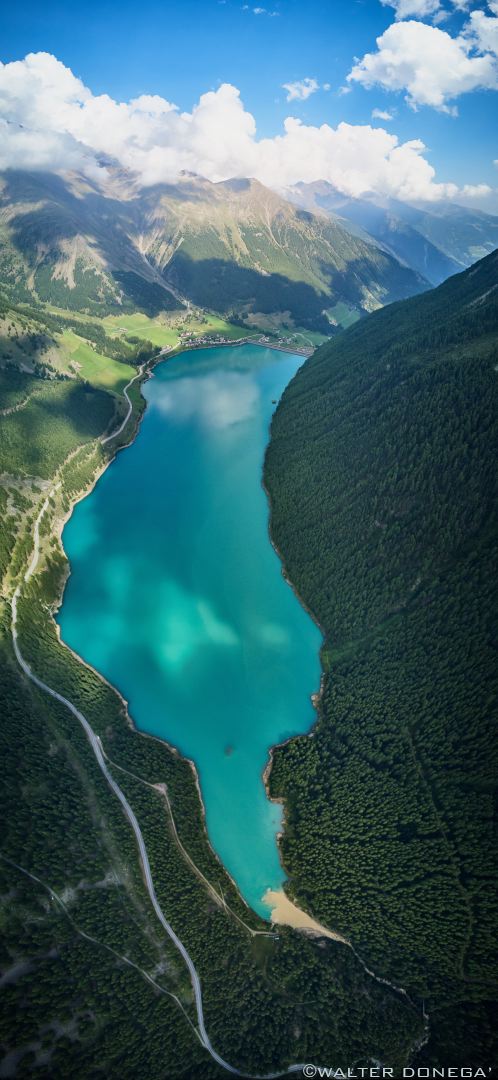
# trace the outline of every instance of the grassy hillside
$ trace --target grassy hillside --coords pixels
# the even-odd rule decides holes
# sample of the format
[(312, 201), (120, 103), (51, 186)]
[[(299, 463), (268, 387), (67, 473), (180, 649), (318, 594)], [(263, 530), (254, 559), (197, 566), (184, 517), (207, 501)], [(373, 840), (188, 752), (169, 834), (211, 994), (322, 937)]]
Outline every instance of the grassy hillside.
[(496, 470), (498, 443), (498, 253), (431, 292), (376, 313), (317, 351), (291, 382), (275, 415), (264, 475), (272, 501), (272, 532), (293, 583), (324, 629), (324, 688), (314, 739), (296, 739), (276, 753), (271, 776), (272, 793), (286, 799), (287, 823), (281, 847), (296, 896), (318, 918), (350, 936), (361, 954), (386, 975), (425, 999), (431, 1018), (431, 1039), (423, 1058), (437, 1064), (491, 1064), (496, 1054), (497, 950), (498, 906), (490, 884), (496, 872), (493, 844), (493, 806), (498, 784), (497, 746), (494, 736), (498, 695), (496, 653), (498, 604), (495, 559), (498, 530)]
[[(56, 373), (98, 382), (101, 377), (111, 389), (114, 380), (119, 390), (122, 381), (128, 381), (132, 373), (131, 367), (155, 354), (157, 347), (143, 333), (137, 335), (124, 326), (116, 336), (112, 324), (108, 327), (105, 321), (91, 315), (34, 303), (14, 302), (5, 291), (0, 293), (0, 367), (19, 367), (50, 376)], [(155, 326), (153, 322), (142, 315), (143, 325)], [(116, 360), (120, 366), (109, 364), (109, 360)], [(109, 379), (111, 370), (114, 376)]]
[(63, 330), (61, 337), (61, 345), (63, 353), (69, 357), (69, 368), (83, 379), (97, 385), (114, 390), (119, 394), (134, 375), (134, 369), (126, 363), (109, 358), (98, 352), (94, 345), (72, 330)]

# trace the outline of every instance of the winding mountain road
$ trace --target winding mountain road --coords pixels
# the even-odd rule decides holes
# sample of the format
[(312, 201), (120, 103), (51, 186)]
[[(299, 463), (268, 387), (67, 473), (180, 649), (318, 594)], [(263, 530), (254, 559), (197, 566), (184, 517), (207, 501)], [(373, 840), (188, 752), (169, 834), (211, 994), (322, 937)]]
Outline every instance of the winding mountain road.
[(141, 377), (144, 369), (143, 363), (139, 368), (137, 373), (128, 383), (123, 390), (123, 394), (128, 404), (128, 410), (120, 426), (113, 432), (109, 435), (101, 439), (102, 446), (121, 434), (132, 414), (133, 405), (127, 391), (135, 381)]
[(34, 548), (32, 558), (22, 580), (17, 586), (12, 598), (12, 636), (14, 652), (18, 663), (27, 678), (41, 690), (66, 707), (83, 727), (100, 769), (111, 789), (119, 800), (136, 838), (146, 886), (156, 916), (183, 959), (188, 970), (194, 995), (200, 1041), (215, 1062), (231, 1074), (239, 1076), (253, 1076), (255, 1080), (275, 1080), (286, 1072), (291, 1073), (302, 1071), (303, 1065), (294, 1065), (285, 1070), (258, 1077), (240, 1070), (225, 1061), (212, 1045), (205, 1026), (202, 995), (200, 979), (190, 954), (165, 916), (156, 895), (145, 842), (136, 816), (124, 793), (114, 779), (106, 764), (99, 738), (82, 712), (66, 697), (51, 687), (37, 676), (23, 656), (19, 645), (17, 625), (17, 610), (22, 584), (27, 583), (35, 571), (39, 561), (40, 543), (40, 525), (51, 498), (60, 485), (56, 485), (48, 494), (35, 521), (33, 536)]

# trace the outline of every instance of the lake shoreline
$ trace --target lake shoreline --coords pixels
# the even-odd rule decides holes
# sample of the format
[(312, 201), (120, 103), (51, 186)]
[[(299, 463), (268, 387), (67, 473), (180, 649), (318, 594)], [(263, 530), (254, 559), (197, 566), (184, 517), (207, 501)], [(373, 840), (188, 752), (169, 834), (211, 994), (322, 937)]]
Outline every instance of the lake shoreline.
[(276, 344), (269, 341), (255, 340), (251, 338), (242, 338), (231, 341), (209, 342), (191, 342), (165, 353), (164, 358), (173, 355), (177, 356), (186, 351), (194, 351), (213, 348), (234, 347), (239, 347), (247, 344), (282, 352), (292, 355), (298, 355), (307, 358), (313, 354), (315, 348), (307, 347)]
[[(169, 356), (160, 354), (151, 361), (137, 381), (143, 405), (138, 415), (131, 414), (129, 421), (133, 425), (128, 439), (110, 452), (106, 461), (101, 463), (84, 489), (73, 498), (67, 511), (55, 516), (53, 534), (57, 538), (64, 561), (64, 574), (50, 610), (55, 627), (57, 641), (60, 646), (69, 651), (76, 661), (90, 671), (116, 694), (122, 706), (124, 719), (129, 729), (139, 736), (156, 741), (165, 747), (175, 757), (186, 762), (192, 772), (200, 806), (200, 810), (204, 839), (221, 869), (230, 880), (240, 900), (249, 913), (264, 923), (267, 921), (247, 903), (237, 884), (211, 843), (206, 824), (206, 810), (201, 790), (199, 775), (196, 763), (166, 739), (141, 730), (135, 723), (129, 709), (129, 704), (118, 686), (110, 681), (105, 675), (86, 660), (62, 639), (60, 626), (55, 617), (62, 606), (66, 587), (71, 574), (71, 564), (63, 544), (62, 536), (65, 526), (70, 519), (77, 505), (92, 493), (98, 482), (107, 470), (114, 462), (121, 451), (129, 448), (137, 438), (147, 409), (147, 402), (142, 393), (142, 386), (154, 376), (154, 369), (167, 360)], [(191, 351), (183, 348), (181, 352)]]
[[(204, 838), (219, 866), (229, 878), (245, 908), (264, 923), (271, 921), (271, 911), (268, 916), (262, 915), (247, 902), (227, 867), (211, 843), (206, 824), (206, 809), (201, 790), (199, 771), (195, 762), (190, 756), (182, 754), (180, 750), (166, 738), (143, 731), (135, 723), (130, 713), (128, 702), (118, 687), (84, 659), (62, 639), (59, 624), (54, 619), (59, 643), (69, 650), (77, 661), (93, 672), (116, 693), (122, 706), (125, 720), (131, 730), (161, 743), (175, 756), (185, 761), (192, 772), (199, 800)], [(131, 446), (139, 433), (147, 406), (146, 401), (139, 414), (131, 414), (132, 428), (126, 442), (118, 444), (106, 461), (101, 463), (84, 490), (75, 497), (67, 512), (57, 518), (57, 534), (65, 562), (66, 572), (52, 611), (54, 616), (62, 605), (66, 586), (71, 574), (70, 563), (62, 542), (62, 533), (76, 506), (92, 492), (102, 475), (116, 459), (119, 451)], [(312, 737), (316, 720), (314, 720), (309, 731), (297, 733), (291, 736), (282, 744), (270, 744), (267, 748), (268, 759), (260, 775), (268, 801), (283, 804), (283, 817), (281, 830), (276, 835), (278, 858), (283, 873), (287, 877), (280, 844), (282, 832), (285, 828), (285, 801), (271, 797), (269, 780), (274, 754), (279, 746), (301, 736)], [(269, 514), (267, 529), (270, 542), (281, 563), (281, 572), (286, 584), (290, 585), (302, 609), (306, 611), (323, 635), (323, 629), (302, 600), (286, 572), (281, 555), (271, 535), (271, 501), (264, 482), (264, 462), (261, 473), (261, 483), (266, 497)], [(138, 381), (138, 387), (141, 394), (142, 387), (154, 374), (154, 370), (158, 365), (175, 356), (202, 348), (220, 348), (220, 343), (208, 345), (184, 347), (173, 353), (159, 354), (149, 364)], [(263, 348), (274, 349), (270, 343), (243, 341), (221, 343), (224, 347), (235, 347), (235, 345), (256, 344)], [(317, 710), (323, 687), (323, 671), (320, 678), (320, 689), (311, 696), (313, 706)], [(297, 349), (279, 347), (278, 351), (284, 352), (291, 356), (303, 356)]]
[[(308, 731), (290, 736), (281, 742), (272, 744), (268, 749), (268, 759), (263, 770), (262, 777), (266, 795), (269, 801), (282, 807), (282, 828), (276, 835), (279, 858), (287, 880), (292, 880), (285, 865), (281, 846), (284, 832), (287, 823), (286, 802), (283, 797), (271, 795), (271, 775), (275, 754), (280, 749), (297, 739), (314, 737), (316, 724), (318, 723), (325, 684), (325, 674), (320, 660), (320, 678), (318, 690), (311, 694), (311, 701), (316, 714), (314, 719)], [(301, 606), (319, 629), (322, 636), (322, 648), (326, 638), (326, 633), (315, 614), (306, 603), (288, 574), (283, 556), (274, 538), (272, 531), (272, 502), (270, 493), (265, 480), (265, 472), (267, 451), (271, 440), (271, 421), (262, 469), (261, 484), (266, 497), (268, 508), (268, 536), (272, 547), (279, 560), (283, 579), (293, 592)], [(283, 891), (285, 892), (286, 881), (283, 883)]]

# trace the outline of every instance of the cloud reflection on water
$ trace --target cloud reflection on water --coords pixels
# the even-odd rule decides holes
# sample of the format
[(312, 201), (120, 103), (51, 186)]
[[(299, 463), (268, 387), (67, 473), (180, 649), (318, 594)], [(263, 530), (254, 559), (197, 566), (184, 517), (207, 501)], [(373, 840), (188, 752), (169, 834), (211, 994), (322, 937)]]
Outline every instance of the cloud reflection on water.
[(260, 392), (253, 375), (231, 372), (215, 372), (202, 377), (184, 377), (166, 382), (154, 388), (153, 406), (157, 407), (163, 414), (182, 424), (194, 419), (205, 428), (219, 430), (231, 427), (254, 416), (259, 402)]
[(214, 605), (205, 598), (196, 595), (172, 579), (162, 582), (159, 591), (155, 622), (155, 647), (157, 659), (162, 666), (166, 666), (170, 675), (180, 674), (183, 666), (192, 656), (210, 646), (219, 647), (233, 647), (239, 645), (239, 637), (235, 629), (215, 611)]

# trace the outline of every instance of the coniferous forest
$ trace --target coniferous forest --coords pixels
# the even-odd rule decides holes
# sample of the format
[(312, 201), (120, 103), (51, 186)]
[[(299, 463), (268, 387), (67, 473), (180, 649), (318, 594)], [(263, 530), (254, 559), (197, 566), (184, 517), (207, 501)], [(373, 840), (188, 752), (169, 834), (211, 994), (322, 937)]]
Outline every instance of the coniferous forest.
[(491, 1065), (497, 1049), (497, 903), (494, 816), (497, 785), (497, 513), (496, 458), (498, 447), (498, 256), (496, 252), (433, 291), (377, 312), (316, 352), (293, 378), (274, 417), (264, 477), (270, 494), (272, 531), (288, 576), (323, 629), (323, 686), (314, 736), (295, 739), (275, 752), (271, 778), (272, 795), (286, 799), (286, 823), (281, 850), (295, 897), (319, 919), (348, 937), (368, 964), (424, 1001), (432, 1035), (418, 1056), (421, 1064)]

